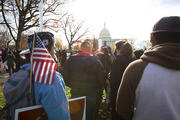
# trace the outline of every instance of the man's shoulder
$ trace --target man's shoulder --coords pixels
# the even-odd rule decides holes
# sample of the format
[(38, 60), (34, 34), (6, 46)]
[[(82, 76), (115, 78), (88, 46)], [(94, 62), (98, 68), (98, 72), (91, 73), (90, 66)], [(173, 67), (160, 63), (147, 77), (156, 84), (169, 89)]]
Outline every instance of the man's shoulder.
[(141, 78), (145, 68), (146, 68), (147, 64), (149, 63), (141, 59), (137, 59), (139, 60), (136, 60), (130, 63), (126, 69), (124, 73), (125, 76), (128, 76), (128, 79), (130, 77), (132, 79), (137, 79), (139, 81)]
[(140, 59), (136, 60), (129, 64), (124, 73), (123, 76), (122, 80), (124, 85), (126, 86), (127, 85), (128, 87), (129, 83), (131, 85), (131, 89), (134, 91), (135, 91), (139, 83), (144, 72), (144, 70), (146, 67), (148, 63), (147, 62)]
[(139, 60), (136, 60), (132, 62), (128, 65), (128, 69), (142, 69), (146, 67), (148, 63), (148, 62), (145, 61), (141, 59), (137, 59)]

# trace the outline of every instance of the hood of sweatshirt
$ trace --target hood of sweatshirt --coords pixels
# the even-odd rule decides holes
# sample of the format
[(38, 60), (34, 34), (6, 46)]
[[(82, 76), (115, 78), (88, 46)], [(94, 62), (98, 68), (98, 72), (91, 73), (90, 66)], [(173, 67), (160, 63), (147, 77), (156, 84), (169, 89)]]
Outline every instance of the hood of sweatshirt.
[(171, 69), (180, 70), (180, 44), (170, 43), (165, 43), (167, 44), (163, 44), (157, 45), (153, 47), (149, 51), (144, 53), (141, 57), (141, 59), (145, 60), (145, 61), (157, 64), (165, 67)]

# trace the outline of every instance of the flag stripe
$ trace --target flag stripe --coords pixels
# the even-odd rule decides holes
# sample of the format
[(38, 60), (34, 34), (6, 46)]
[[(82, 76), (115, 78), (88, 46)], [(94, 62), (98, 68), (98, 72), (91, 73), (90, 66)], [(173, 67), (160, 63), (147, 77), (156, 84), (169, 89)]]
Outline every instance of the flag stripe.
[(50, 55), (48, 51), (45, 49), (39, 49), (35, 48), (34, 50), (34, 54), (32, 55), (37, 54), (49, 54)]
[(45, 69), (46, 63), (47, 62), (43, 62), (40, 74), (39, 82), (42, 83), (43, 83), (44, 80), (42, 79), (44, 75), (45, 74), (43, 74)]
[(44, 82), (46, 77), (47, 77), (46, 73), (47, 71), (48, 63), (45, 62), (44, 65), (45, 63), (44, 72), (43, 70), (44, 74), (43, 72), (44, 76), (42, 78), (42, 83), (46, 83)]
[(46, 75), (44, 83), (49, 84), (47, 82), (48, 74), (50, 71), (49, 72), (51, 63), (49, 62), (48, 64), (47, 62), (48, 66), (45, 74)]
[(40, 82), (40, 78), (42, 71), (43, 63), (40, 62), (40, 65), (38, 66), (39, 70), (37, 71), (40, 71), (36, 74), (38, 74), (37, 77), (37, 82)]
[(53, 76), (55, 64), (52, 64), (52, 67), (50, 77), (51, 78), (49, 82), (49, 84), (52, 83)]
[(41, 64), (41, 62), (37, 62), (37, 68), (35, 74), (35, 81), (38, 82), (38, 75)]
[(50, 80), (50, 76), (52, 68), (53, 63), (50, 63), (50, 67), (47, 80), (47, 82), (48, 84)]
[(35, 47), (34, 50), (35, 52), (39, 52), (37, 51), (42, 52), (48, 52), (46, 49), (42, 48)]
[(48, 51), (46, 50), (36, 50), (35, 48), (34, 52), (39, 53), (48, 53)]
[(40, 61), (43, 60), (41, 61), (45, 60), (43, 61), (48, 61), (53, 62), (54, 61), (53, 58), (45, 58), (39, 57), (35, 57), (32, 59)]
[(36, 80), (36, 73), (38, 66), (38, 62), (34, 61), (33, 60), (33, 64), (34, 70), (33, 69), (34, 80)]
[(37, 68), (37, 64), (36, 66), (37, 62), (35, 60), (33, 63), (33, 73), (34, 79), (35, 81), (36, 72)]
[(32, 55), (34, 56), (35, 55), (49, 55), (50, 57), (49, 53), (46, 53), (36, 52)]
[(55, 61), (49, 60), (44, 60), (34, 59), (34, 61), (41, 62), (53, 62)]
[(37, 54), (39, 55), (33, 55), (34, 59), (36, 57), (49, 58), (53, 58), (49, 55), (41, 55)]
[(50, 53), (46, 50), (34, 50), (35, 53)]
[(35, 72), (37, 68), (36, 62), (37, 63), (38, 62), (34, 61), (33, 66), (33, 75), (35, 75), (34, 71)]
[[(55, 78), (56, 73), (55, 75), (56, 71), (54, 70), (53, 74), (53, 78), (52, 79), (54, 80)], [(55, 70), (57, 68), (57, 64), (56, 63), (54, 68)], [(55, 81), (53, 81), (52, 82), (53, 85)]]

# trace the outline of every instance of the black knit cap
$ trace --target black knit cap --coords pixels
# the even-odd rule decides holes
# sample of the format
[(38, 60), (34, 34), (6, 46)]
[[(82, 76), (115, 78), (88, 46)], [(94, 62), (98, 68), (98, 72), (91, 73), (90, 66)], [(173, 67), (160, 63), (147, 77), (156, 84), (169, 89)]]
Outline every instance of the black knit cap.
[(167, 32), (171, 32), (180, 33), (180, 17), (178, 16), (172, 16), (168, 17), (164, 17), (159, 20), (154, 26), (153, 28), (153, 32), (152, 33)]

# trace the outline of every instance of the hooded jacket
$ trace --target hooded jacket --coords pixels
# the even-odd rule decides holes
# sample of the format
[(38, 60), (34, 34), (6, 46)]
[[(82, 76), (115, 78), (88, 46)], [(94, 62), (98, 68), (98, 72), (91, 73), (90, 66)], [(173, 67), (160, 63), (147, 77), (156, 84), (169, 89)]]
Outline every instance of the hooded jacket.
[(142, 56), (140, 60), (135, 61), (128, 66), (123, 75), (122, 81), (119, 88), (117, 97), (116, 106), (119, 117), (119, 120), (179, 120), (180, 116), (180, 86), (179, 88), (180, 82), (180, 44), (166, 43), (167, 44), (162, 44), (154, 46), (151, 50), (147, 52)]

